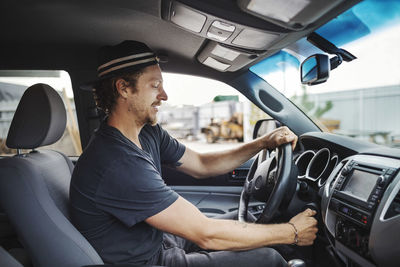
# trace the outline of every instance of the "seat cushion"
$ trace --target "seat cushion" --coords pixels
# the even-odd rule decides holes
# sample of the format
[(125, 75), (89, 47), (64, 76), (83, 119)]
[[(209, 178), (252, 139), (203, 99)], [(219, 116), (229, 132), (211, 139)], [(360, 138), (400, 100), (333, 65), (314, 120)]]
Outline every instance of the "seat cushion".
[(35, 266), (78, 266), (103, 263), (98, 254), (87, 241), (68, 220), (68, 199), (70, 178), (72, 169), (66, 158), (60, 152), (43, 150), (8, 158), (0, 159), (0, 202), (14, 227), (23, 245), (28, 252)]

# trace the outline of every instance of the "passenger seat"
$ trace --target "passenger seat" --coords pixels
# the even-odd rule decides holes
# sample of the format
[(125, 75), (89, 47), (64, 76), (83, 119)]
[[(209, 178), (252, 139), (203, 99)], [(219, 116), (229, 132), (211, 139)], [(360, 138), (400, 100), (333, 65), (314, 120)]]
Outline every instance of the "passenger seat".
[(66, 113), (63, 101), (57, 92), (51, 87), (45, 84), (35, 84), (27, 89), (21, 99), (16, 111), (10, 127), (7, 139), (7, 146), (18, 150), (31, 149), (29, 153), (19, 153), (13, 157), (0, 159), (0, 203), (17, 233), (22, 244), (30, 256), (34, 266), (78, 266), (104, 264), (102, 260), (94, 249), (69, 221), (69, 210), (68, 205), (70, 180), (73, 169), (73, 165), (69, 158), (60, 152), (49, 150), (36, 150), (37, 148), (55, 143), (62, 137), (66, 124)]

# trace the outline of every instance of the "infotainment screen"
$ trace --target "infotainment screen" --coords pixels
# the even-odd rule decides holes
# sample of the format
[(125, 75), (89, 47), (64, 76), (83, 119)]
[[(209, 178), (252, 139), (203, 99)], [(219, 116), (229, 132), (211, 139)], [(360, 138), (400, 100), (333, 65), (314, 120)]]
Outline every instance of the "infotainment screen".
[(365, 202), (367, 202), (369, 196), (374, 187), (379, 176), (375, 174), (367, 172), (362, 171), (355, 169), (350, 179), (345, 187), (342, 192), (348, 194), (352, 196), (360, 199), (364, 201)]

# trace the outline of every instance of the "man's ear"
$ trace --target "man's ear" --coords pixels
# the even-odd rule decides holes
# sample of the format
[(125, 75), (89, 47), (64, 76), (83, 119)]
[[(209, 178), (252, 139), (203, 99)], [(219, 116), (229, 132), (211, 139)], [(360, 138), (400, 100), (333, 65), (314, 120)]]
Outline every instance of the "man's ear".
[(115, 85), (116, 89), (121, 97), (125, 99), (128, 97), (128, 85), (126, 81), (123, 79), (121, 78), (116, 80)]

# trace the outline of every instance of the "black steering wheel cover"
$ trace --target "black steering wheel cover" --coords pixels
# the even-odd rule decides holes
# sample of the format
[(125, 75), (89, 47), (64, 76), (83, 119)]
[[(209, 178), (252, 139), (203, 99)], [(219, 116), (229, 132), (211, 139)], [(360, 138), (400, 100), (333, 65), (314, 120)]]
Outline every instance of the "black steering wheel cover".
[(249, 199), (249, 195), (243, 190), (241, 193), (239, 206), (238, 211), (238, 221), (242, 222), (246, 222), (247, 221), (248, 207)]
[(262, 223), (267, 223), (275, 216), (276, 212), (281, 205), (283, 200), (288, 194), (289, 189), (293, 189), (293, 181), (295, 187), (296, 180), (291, 177), (292, 171), (292, 163), (293, 165), (292, 156), (292, 149), (291, 142), (283, 145), (278, 148), (279, 158), (279, 165), (277, 177), (277, 182), (269, 199), (264, 209), (257, 222)]
[(247, 175), (240, 197), (238, 211), (238, 221), (245, 222), (247, 221), (248, 209), (249, 200), (251, 192), (250, 191), (251, 185), (250, 187), (251, 180), (249, 183), (249, 178), (254, 176), (256, 170), (258, 166), (258, 157), (256, 157), (251, 166)]
[(285, 210), (287, 206), (288, 206), (292, 199), (294, 194), (295, 194), (297, 186), (298, 169), (297, 166), (295, 164), (291, 164), (291, 171), (289, 185), (287, 189), (286, 193), (283, 199), (280, 207)]
[[(262, 214), (260, 216), (257, 221), (259, 223), (268, 223), (274, 216), (279, 208), (286, 208), (296, 190), (297, 178), (297, 172), (292, 159), (292, 147), (290, 143), (287, 143), (277, 148), (279, 165), (277, 176), (278, 179), (270, 197), (267, 202)], [(247, 221), (248, 206), (251, 193), (250, 191), (252, 180), (258, 166), (258, 156), (251, 166), (245, 182), (243, 188), (240, 198), (238, 212), (238, 220), (243, 222)]]

